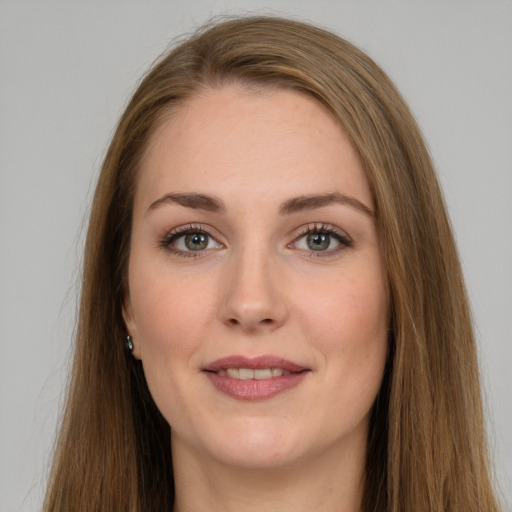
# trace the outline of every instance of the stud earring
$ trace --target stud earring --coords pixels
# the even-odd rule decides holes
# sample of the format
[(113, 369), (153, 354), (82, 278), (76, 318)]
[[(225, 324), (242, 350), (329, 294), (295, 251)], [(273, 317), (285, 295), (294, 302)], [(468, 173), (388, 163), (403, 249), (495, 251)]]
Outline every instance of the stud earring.
[(125, 345), (126, 351), (130, 354), (134, 353), (133, 352), (134, 347), (132, 338), (129, 334), (126, 339)]

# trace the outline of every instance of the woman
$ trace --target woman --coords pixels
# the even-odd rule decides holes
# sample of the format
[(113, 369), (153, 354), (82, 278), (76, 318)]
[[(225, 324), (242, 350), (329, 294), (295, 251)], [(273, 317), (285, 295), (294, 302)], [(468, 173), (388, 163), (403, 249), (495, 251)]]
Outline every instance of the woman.
[(93, 205), (85, 254), (82, 296), (73, 377), (44, 510), (244, 510), (411, 511), (497, 511), (489, 475), (476, 356), (464, 284), (442, 196), (421, 135), (405, 103), (384, 73), (362, 52), (332, 34), (302, 23), (264, 17), (232, 20), (205, 28), (163, 57), (144, 78), (121, 119), (104, 162)]

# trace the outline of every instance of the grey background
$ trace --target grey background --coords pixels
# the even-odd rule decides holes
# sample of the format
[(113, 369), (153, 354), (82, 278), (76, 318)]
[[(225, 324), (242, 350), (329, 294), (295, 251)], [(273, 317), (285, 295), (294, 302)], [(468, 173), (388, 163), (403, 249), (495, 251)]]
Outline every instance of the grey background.
[(499, 485), (508, 502), (512, 502), (512, 343), (508, 326), (512, 313), (512, 157), (512, 0), (342, 0), (136, 1), (84, 2), (58, 1), (0, 0), (0, 511), (36, 511), (41, 505), (49, 459), (67, 376), (75, 314), (79, 272), (86, 215), (100, 163), (115, 123), (139, 76), (174, 37), (191, 30), (216, 14), (275, 13), (313, 21), (333, 30), (364, 48), (393, 78), (414, 110), (433, 154), (450, 209), (471, 296), (478, 335), (492, 453)]

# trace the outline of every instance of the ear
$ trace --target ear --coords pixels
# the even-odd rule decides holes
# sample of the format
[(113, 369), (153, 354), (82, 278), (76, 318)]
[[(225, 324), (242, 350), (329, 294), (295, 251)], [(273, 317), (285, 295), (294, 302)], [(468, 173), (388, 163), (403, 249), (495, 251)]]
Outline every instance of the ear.
[(130, 295), (131, 294), (127, 293), (123, 301), (122, 308), (122, 314), (123, 318), (126, 328), (127, 332), (132, 338), (133, 345), (133, 349), (132, 356), (136, 359), (141, 360), (141, 345), (140, 338), (138, 334), (136, 323), (133, 311), (133, 307), (131, 301)]

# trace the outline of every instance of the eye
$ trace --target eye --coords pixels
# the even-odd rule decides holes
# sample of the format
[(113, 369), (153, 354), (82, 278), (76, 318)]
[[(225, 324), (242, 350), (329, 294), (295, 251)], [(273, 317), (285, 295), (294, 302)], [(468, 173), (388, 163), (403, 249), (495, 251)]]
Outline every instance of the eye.
[(183, 250), (198, 251), (206, 249), (210, 247), (210, 249), (213, 241), (206, 233), (196, 232), (198, 233), (190, 233), (179, 237), (174, 241), (174, 245), (176, 249)]
[(171, 232), (161, 241), (160, 245), (173, 253), (184, 256), (193, 256), (186, 253), (200, 253), (212, 249), (217, 249), (223, 246), (206, 231), (202, 228), (193, 226), (186, 226), (176, 229)]
[(322, 252), (330, 255), (353, 245), (352, 241), (342, 232), (330, 226), (314, 224), (305, 227), (302, 231), (302, 234), (290, 245), (293, 247), (302, 251), (306, 251), (312, 254), (315, 253), (320, 257)]
[(317, 233), (313, 234), (309, 234), (305, 238), (307, 248), (316, 251), (324, 251), (328, 249), (333, 245), (339, 245), (338, 241), (333, 239), (333, 237), (328, 234)]

